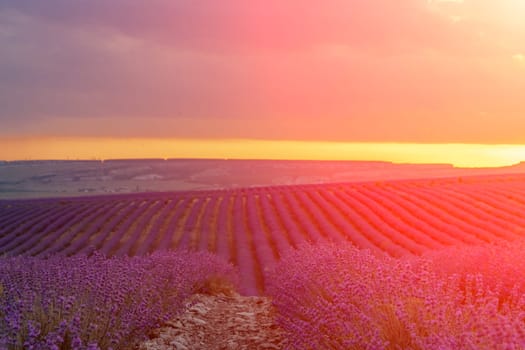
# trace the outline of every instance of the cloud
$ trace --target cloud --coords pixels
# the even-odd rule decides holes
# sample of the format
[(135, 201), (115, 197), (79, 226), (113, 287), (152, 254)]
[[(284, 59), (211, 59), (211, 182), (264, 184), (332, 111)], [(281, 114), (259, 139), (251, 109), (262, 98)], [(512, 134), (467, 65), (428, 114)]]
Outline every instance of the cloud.
[[(0, 2), (0, 135), (17, 134), (106, 135), (214, 137), (279, 137), (363, 140), (412, 140), (433, 134), (436, 140), (461, 138), (461, 131), (438, 133), (467, 115), (478, 115), (481, 109), (494, 116), (504, 108), (490, 101), (514, 100), (514, 93), (521, 90), (521, 81), (510, 72), (497, 70), (502, 62), (523, 49), (512, 45), (502, 50), (496, 43), (494, 32), (488, 31), (487, 37), (479, 37), (479, 31), (488, 29), (472, 20), (476, 12), (456, 14), (463, 19), (455, 24), (450, 19), (463, 4), (430, 4), (424, 0), (329, 0), (325, 1), (229, 0), (220, 1), (204, 0), (90, 0), (5, 0)], [(480, 129), (490, 130), (491, 116)], [(515, 109), (505, 117), (511, 121), (517, 113)], [(467, 130), (470, 136), (486, 132)], [(504, 97), (498, 91), (508, 91)]]
[[(257, 70), (274, 68), (290, 86), (282, 88), (288, 91), (294, 83), (290, 73), (278, 68), (295, 56), (303, 69), (329, 70), (315, 57), (332, 47), (346, 48), (345, 55), (353, 55), (356, 50), (372, 51), (382, 55), (418, 46), (413, 42), (426, 42), (418, 18), (424, 9), (417, 7), (414, 0), (405, 1), (403, 6), (388, 0), (377, 0), (374, 7), (367, 1), (350, 1), (332, 0), (322, 3), (315, 1), (253, 1), (227, 0), (223, 1), (113, 0), (72, 1), (60, 0), (8, 0), (0, 2), (0, 106), (0, 119), (5, 121), (57, 117), (100, 118), (113, 115), (202, 118), (237, 117), (275, 112), (281, 108), (267, 105), (264, 101), (266, 79)], [(304, 72), (297, 72), (306, 83), (317, 84)], [(325, 72), (331, 80), (335, 72)], [(276, 77), (271, 71), (268, 76)]]
[(49, 0), (45, 2), (38, 0), (7, 0), (0, 3), (0, 10), (9, 10), (70, 26), (83, 26), (112, 29), (125, 35), (159, 41), (169, 45), (188, 49), (225, 51), (238, 50), (297, 49), (325, 44), (341, 44), (354, 46), (383, 47), (395, 47), (398, 42), (432, 43), (439, 34), (428, 28), (442, 29), (443, 24), (429, 12), (423, 0), (405, 0), (400, 2), (389, 0), (329, 0), (321, 2), (310, 0), (255, 0), (251, 1), (237, 0), (214, 1), (208, 0), (149, 0), (99, 0), (85, 1)]

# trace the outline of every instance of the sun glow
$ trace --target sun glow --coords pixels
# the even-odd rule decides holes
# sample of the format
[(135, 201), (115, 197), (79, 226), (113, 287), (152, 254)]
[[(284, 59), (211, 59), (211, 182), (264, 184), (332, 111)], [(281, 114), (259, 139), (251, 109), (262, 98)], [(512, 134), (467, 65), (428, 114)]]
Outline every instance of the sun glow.
[(506, 1), (501, 1), (500, 7), (502, 19), (514, 22), (517, 24), (522, 23), (523, 17), (525, 13), (525, 2), (522, 0), (508, 0)]
[(525, 145), (444, 144), (388, 143), (366, 143), (322, 142), (279, 140), (208, 139), (155, 139), (137, 138), (131, 139), (99, 138), (17, 138), (0, 141), (0, 159), (11, 160), (52, 159), (104, 159), (127, 158), (218, 158), (241, 159), (275, 159), (391, 161), (397, 163), (412, 163), (416, 164), (433, 163), (445, 163), (460, 167), (489, 167), (506, 166), (518, 163), (525, 159)]

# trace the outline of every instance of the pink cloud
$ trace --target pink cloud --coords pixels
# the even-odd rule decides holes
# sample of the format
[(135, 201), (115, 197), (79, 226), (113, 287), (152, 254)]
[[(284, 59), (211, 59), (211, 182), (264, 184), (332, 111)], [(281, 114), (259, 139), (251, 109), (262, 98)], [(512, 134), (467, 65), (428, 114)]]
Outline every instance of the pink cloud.
[[(43, 134), (143, 136), (284, 138), (371, 141), (494, 142), (525, 142), (518, 130), (524, 130), (522, 92), (525, 88), (524, 65), (517, 57), (525, 51), (525, 28), (503, 21), (506, 10), (493, 2), (429, 2), (425, 0), (407, 0), (249, 1), (93, 0), (88, 2), (24, 0), (9, 0), (0, 3), (0, 120), (3, 134)], [(129, 120), (124, 125), (110, 120)], [(504, 0), (504, 6), (511, 4), (513, 0)]]

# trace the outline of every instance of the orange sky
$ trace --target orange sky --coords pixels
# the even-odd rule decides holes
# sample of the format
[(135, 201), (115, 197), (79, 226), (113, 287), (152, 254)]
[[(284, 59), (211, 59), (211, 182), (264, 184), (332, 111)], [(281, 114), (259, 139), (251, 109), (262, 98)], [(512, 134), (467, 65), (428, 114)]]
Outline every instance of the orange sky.
[(444, 144), (385, 143), (364, 143), (297, 141), (235, 139), (159, 139), (135, 138), (131, 139), (99, 138), (10, 138), (6, 140), (0, 140), (0, 159), (11, 160), (56, 159), (86, 159), (93, 160), (135, 158), (202, 158), (243, 159), (348, 160), (386, 160), (398, 163), (446, 163), (461, 167), (489, 167), (513, 165), (525, 159), (525, 146), (521, 145)]
[(213, 1), (128, 0), (76, 2), (61, 0), (5, 0), (0, 4), (0, 140), (5, 144), (14, 138), (25, 139), (28, 143), (55, 138), (77, 139), (80, 146), (81, 138), (127, 139), (132, 138), (214, 140), (230, 139), (393, 143), (525, 144), (525, 2), (521, 0), (289, 0), (235, 0)]

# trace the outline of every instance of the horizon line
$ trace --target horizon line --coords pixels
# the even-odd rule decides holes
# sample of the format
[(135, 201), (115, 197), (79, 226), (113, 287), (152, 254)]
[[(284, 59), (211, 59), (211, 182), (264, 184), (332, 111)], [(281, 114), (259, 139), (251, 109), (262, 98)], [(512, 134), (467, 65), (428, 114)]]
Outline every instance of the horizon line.
[(299, 141), (287, 140), (225, 139), (166, 139), (144, 138), (51, 138), (0, 139), (0, 159), (7, 161), (56, 160), (99, 160), (122, 159), (226, 159), (249, 160), (357, 161), (374, 162), (388, 162), (396, 164), (442, 164), (472, 168), (512, 166), (525, 161), (525, 145), (503, 144), (450, 143), (380, 142)]

